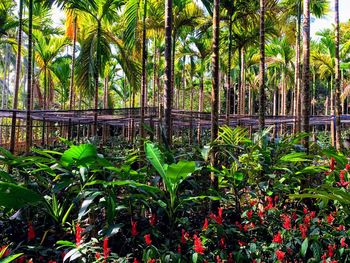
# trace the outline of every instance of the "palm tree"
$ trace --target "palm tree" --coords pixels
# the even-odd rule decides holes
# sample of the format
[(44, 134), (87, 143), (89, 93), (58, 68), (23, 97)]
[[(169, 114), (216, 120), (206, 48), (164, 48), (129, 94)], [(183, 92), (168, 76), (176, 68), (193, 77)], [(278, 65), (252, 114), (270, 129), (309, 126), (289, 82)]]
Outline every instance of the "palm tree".
[[(219, 87), (220, 83), (219, 78), (219, 42), (220, 20), (220, 7), (219, 9), (220, 0), (214, 0), (213, 17), (213, 29), (212, 52), (212, 81), (211, 104), (211, 143), (213, 147), (211, 151), (210, 159), (212, 167), (216, 167), (217, 163), (217, 151), (214, 143), (218, 136), (219, 122), (219, 112), (218, 108), (219, 100)], [(218, 177), (212, 173), (211, 177), (211, 181), (213, 186), (215, 190), (219, 189), (218, 181)], [(219, 205), (216, 201), (211, 208), (215, 209)]]
[(10, 152), (13, 153), (15, 148), (16, 134), (16, 119), (17, 113), (16, 111), (18, 107), (18, 95), (20, 78), (21, 70), (21, 60), (22, 44), (22, 40), (23, 12), (23, 0), (19, 0), (19, 8), (18, 25), (19, 25), (18, 29), (17, 50), (16, 67), (15, 84), (13, 98), (13, 111), (11, 123), (11, 129), (10, 148)]
[(28, 43), (27, 50), (28, 48), (27, 76), (27, 101), (26, 128), (26, 153), (29, 153), (30, 148), (32, 144), (32, 131), (31, 110), (31, 106), (32, 84), (32, 39), (33, 11), (33, 0), (29, 0), (28, 7)]
[(339, 150), (342, 148), (341, 135), (341, 119), (340, 121), (341, 107), (340, 95), (341, 91), (341, 85), (340, 58), (340, 35), (339, 14), (339, 0), (335, 0), (335, 103), (336, 107), (335, 111), (336, 115), (336, 149)]
[(260, 0), (260, 57), (259, 78), (259, 125), (261, 130), (264, 129), (265, 125), (265, 113), (266, 109), (265, 102), (265, 0)]
[(164, 55), (165, 59), (165, 77), (164, 81), (165, 85), (164, 90), (164, 125), (165, 135), (164, 133), (165, 144), (169, 147), (171, 146), (172, 138), (172, 117), (171, 117), (173, 92), (172, 81), (172, 32), (173, 22), (172, 18), (173, 14), (172, 7), (173, 3), (172, 0), (166, 0), (165, 3), (165, 51)]
[(303, 12), (304, 16), (303, 23), (303, 66), (302, 89), (302, 94), (301, 92), (302, 100), (302, 132), (305, 132), (307, 134), (303, 142), (305, 148), (309, 153), (309, 137), (310, 127), (309, 123), (311, 103), (310, 96), (310, 0), (304, 0)]

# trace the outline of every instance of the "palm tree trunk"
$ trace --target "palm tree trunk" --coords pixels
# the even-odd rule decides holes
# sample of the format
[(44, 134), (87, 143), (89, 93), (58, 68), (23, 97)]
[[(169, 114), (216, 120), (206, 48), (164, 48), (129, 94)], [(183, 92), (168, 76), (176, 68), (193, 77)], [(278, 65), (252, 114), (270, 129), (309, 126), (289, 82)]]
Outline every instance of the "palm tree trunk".
[(97, 128), (98, 108), (98, 98), (99, 82), (99, 78), (100, 58), (100, 48), (101, 28), (101, 21), (98, 21), (97, 34), (97, 38), (96, 59), (96, 67), (94, 75), (95, 88), (94, 107), (94, 119), (93, 132), (93, 136), (97, 136)]
[(23, 0), (19, 0), (19, 22), (17, 47), (16, 68), (15, 83), (13, 99), (13, 110), (11, 125), (11, 131), (10, 148), (10, 152), (14, 154), (15, 147), (16, 135), (16, 121), (17, 113), (16, 111), (18, 107), (18, 95), (20, 83), (21, 67), (21, 58), (22, 44), (22, 40), (23, 12)]
[(172, 121), (171, 119), (172, 103), (172, 49), (171, 51), (172, 45), (172, 18), (173, 14), (172, 7), (172, 0), (166, 0), (165, 3), (165, 62), (165, 78), (164, 83), (165, 81), (164, 92), (164, 116), (165, 142), (170, 148), (172, 139), (172, 126), (171, 128)]
[(28, 71), (27, 86), (27, 102), (26, 121), (26, 153), (29, 153), (31, 145), (32, 145), (32, 125), (31, 114), (32, 82), (32, 33), (33, 11), (33, 0), (29, 0), (28, 10), (29, 14), (28, 21), (29, 19), (28, 32), (28, 63), (27, 67), (28, 67), (27, 73)]
[(158, 102), (157, 101), (157, 94), (156, 90), (157, 78), (157, 47), (156, 38), (154, 38), (154, 46), (153, 63), (153, 107), (156, 107), (157, 103), (160, 103)]
[(309, 138), (310, 126), (309, 122), (310, 114), (311, 103), (310, 98), (310, 0), (304, 0), (304, 4), (303, 11), (304, 15), (303, 24), (303, 74), (302, 79), (303, 85), (302, 94), (302, 132), (305, 132), (307, 135), (303, 141), (304, 146), (309, 153)]
[(265, 125), (265, 114), (266, 108), (265, 87), (265, 0), (260, 0), (260, 54), (259, 75), (259, 126), (260, 130), (264, 129)]
[(231, 108), (230, 102), (231, 100), (231, 70), (232, 50), (232, 16), (230, 16), (229, 19), (229, 37), (228, 56), (228, 60), (227, 77), (226, 96), (226, 104), (225, 102), (226, 109), (225, 107), (226, 115), (226, 125), (229, 125), (230, 108)]
[(241, 66), (240, 71), (241, 69), (240, 76), (241, 74), (240, 81), (241, 79), (240, 96), (240, 109), (239, 113), (240, 115), (244, 115), (245, 113), (245, 51), (243, 47), (241, 50)]
[(147, 0), (144, 0), (143, 26), (142, 33), (142, 69), (141, 90), (141, 116), (140, 125), (141, 145), (141, 149), (143, 146), (142, 140), (145, 138), (145, 131), (144, 126), (145, 114), (146, 94), (147, 83), (146, 74), (146, 67), (147, 55), (146, 44), (147, 46), (146, 39), (146, 26), (147, 6)]
[[(217, 150), (214, 145), (214, 141), (218, 138), (219, 123), (218, 100), (220, 82), (219, 84), (219, 42), (220, 20), (220, 9), (219, 11), (220, 0), (214, 0), (213, 21), (213, 28), (212, 51), (213, 49), (212, 58), (212, 82), (211, 105), (211, 140), (212, 148), (211, 152), (210, 157), (211, 166), (216, 167), (217, 165)], [(211, 182), (214, 189), (218, 191), (219, 187), (218, 182), (218, 177), (211, 173)], [(215, 210), (219, 206), (219, 202), (213, 202), (212, 209)]]
[(71, 77), (70, 82), (69, 101), (69, 110), (72, 110), (74, 107), (74, 85), (74, 79), (75, 65), (76, 55), (75, 57), (76, 49), (77, 31), (77, 18), (75, 15), (73, 25), (74, 28), (73, 31), (73, 45), (72, 58)]
[(340, 56), (339, 51), (340, 39), (339, 12), (339, 0), (335, 0), (335, 24), (336, 28), (335, 33), (336, 34), (335, 41), (335, 96), (336, 104), (335, 102), (336, 107), (335, 111), (336, 115), (336, 149), (339, 150), (342, 148), (341, 133), (341, 122), (340, 118), (341, 110), (341, 102), (340, 97), (341, 87), (341, 82), (340, 61)]
[(201, 113), (203, 112), (204, 90), (204, 78), (203, 73), (202, 71), (200, 77), (199, 92), (198, 109), (199, 115), (198, 113), (198, 118), (197, 135), (197, 143), (200, 144), (201, 142)]
[(301, 12), (302, 7), (301, 4), (301, 0), (298, 0), (298, 6), (296, 28), (297, 26), (296, 35), (296, 52), (295, 73), (294, 87), (295, 91), (295, 109), (294, 113), (295, 119), (295, 133), (297, 133), (301, 131), (301, 105), (300, 101), (301, 85), (301, 77), (300, 72), (301, 66), (300, 62), (301, 46), (300, 48), (301, 40)]

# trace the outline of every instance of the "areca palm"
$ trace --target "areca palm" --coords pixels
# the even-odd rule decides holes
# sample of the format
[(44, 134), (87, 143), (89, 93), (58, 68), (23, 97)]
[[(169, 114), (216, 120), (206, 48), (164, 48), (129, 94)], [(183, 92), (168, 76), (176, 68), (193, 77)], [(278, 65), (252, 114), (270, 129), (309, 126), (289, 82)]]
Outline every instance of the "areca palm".
[(43, 98), (42, 107), (43, 109), (47, 109), (50, 107), (50, 103), (53, 97), (53, 92), (48, 86), (48, 78), (51, 77), (52, 73), (51, 67), (54, 60), (61, 51), (64, 46), (68, 45), (68, 39), (65, 37), (55, 37), (53, 36), (49, 38), (45, 37), (42, 32), (38, 31), (34, 31), (33, 33), (35, 40), (35, 58), (40, 70), (40, 74), (42, 72), (44, 81), (43, 82), (44, 94)]
[(123, 4), (123, 2), (119, 0), (99, 0), (94, 3), (83, 3), (75, 2), (70, 5), (70, 8), (75, 8), (83, 12), (83, 23), (85, 27), (82, 31), (85, 31), (81, 35), (81, 52), (78, 58), (77, 79), (77, 83), (80, 88), (85, 89), (85, 92), (90, 95), (94, 94), (94, 107), (95, 111), (94, 116), (94, 127), (93, 134), (97, 135), (97, 117), (98, 101), (99, 77), (106, 63), (111, 56), (111, 52), (110, 43), (112, 42), (113, 38), (110, 31), (110, 22), (113, 17), (117, 15), (117, 11)]

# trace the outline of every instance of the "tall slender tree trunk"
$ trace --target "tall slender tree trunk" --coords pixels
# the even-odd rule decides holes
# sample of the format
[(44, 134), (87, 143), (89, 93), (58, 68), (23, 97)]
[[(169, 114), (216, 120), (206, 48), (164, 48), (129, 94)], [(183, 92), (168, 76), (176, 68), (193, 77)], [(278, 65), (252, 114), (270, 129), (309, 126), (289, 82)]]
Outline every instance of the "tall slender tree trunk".
[(28, 10), (29, 14), (28, 21), (29, 19), (28, 30), (28, 68), (27, 89), (27, 101), (26, 122), (26, 153), (29, 153), (31, 145), (32, 145), (32, 125), (31, 114), (32, 82), (32, 33), (33, 11), (33, 0), (29, 0)]
[(227, 77), (226, 96), (225, 110), (226, 112), (226, 125), (229, 125), (229, 121), (231, 105), (230, 106), (231, 98), (231, 70), (232, 50), (232, 16), (233, 15), (229, 14), (229, 37), (228, 56), (228, 60)]
[(98, 109), (98, 98), (99, 82), (99, 78), (100, 58), (100, 47), (101, 27), (101, 21), (98, 20), (97, 35), (97, 39), (96, 58), (96, 67), (94, 75), (95, 88), (94, 107), (94, 119), (93, 132), (93, 136), (97, 136), (97, 129)]
[(295, 123), (295, 133), (297, 133), (301, 131), (301, 95), (300, 96), (301, 90), (301, 65), (300, 61), (301, 49), (300, 43), (301, 45), (301, 14), (302, 10), (301, 0), (298, 0), (296, 28), (297, 28), (296, 33), (296, 52), (295, 73), (294, 85), (295, 95), (295, 105), (294, 109)]
[(311, 103), (310, 98), (310, 0), (303, 0), (304, 2), (303, 11), (304, 15), (303, 24), (303, 75), (302, 79), (303, 85), (302, 94), (302, 132), (308, 133), (303, 142), (304, 146), (309, 153), (309, 138), (310, 126), (309, 122), (310, 114)]
[(73, 44), (72, 57), (71, 76), (70, 82), (69, 101), (69, 110), (72, 110), (74, 107), (74, 76), (75, 68), (76, 54), (75, 56), (76, 50), (77, 31), (77, 18), (75, 14), (73, 25)]
[(198, 118), (197, 135), (197, 141), (199, 145), (201, 142), (201, 113), (203, 112), (204, 90), (204, 77), (203, 72), (200, 72), (200, 78), (199, 91), (198, 108), (199, 113), (198, 114)]
[(341, 88), (341, 81), (340, 60), (339, 48), (340, 42), (340, 35), (339, 14), (339, 0), (335, 0), (335, 28), (336, 26), (335, 35), (335, 96), (336, 104), (335, 102), (336, 107), (335, 111), (336, 115), (336, 149), (339, 150), (342, 148), (341, 131), (341, 122), (340, 118), (341, 112), (341, 102), (340, 98)]
[(172, 18), (173, 14), (172, 7), (172, 0), (166, 0), (165, 3), (165, 78), (164, 83), (165, 81), (164, 92), (164, 115), (165, 143), (171, 148), (172, 134), (172, 118), (171, 114), (172, 110), (172, 95), (173, 91), (172, 86), (172, 49)]
[(10, 153), (14, 153), (15, 148), (16, 134), (16, 120), (17, 114), (16, 110), (18, 109), (18, 95), (20, 83), (21, 67), (21, 58), (22, 44), (22, 40), (23, 12), (23, 0), (19, 0), (19, 22), (17, 46), (16, 68), (15, 83), (13, 99), (13, 110), (11, 125), (11, 130), (10, 149)]
[[(144, 128), (145, 114), (146, 94), (147, 83), (146, 74), (146, 69), (147, 53), (146, 44), (147, 46), (146, 39), (146, 26), (147, 6), (147, 0), (144, 0), (143, 20), (142, 39), (142, 69), (141, 90), (141, 116), (140, 127), (141, 143), (145, 136), (145, 126)], [(143, 147), (143, 143), (142, 142), (141, 148)]]
[[(212, 58), (212, 81), (211, 104), (211, 140), (212, 148), (211, 152), (210, 157), (211, 166), (216, 167), (218, 162), (217, 161), (217, 150), (214, 144), (215, 141), (218, 136), (219, 124), (218, 100), (219, 94), (219, 85), (220, 87), (219, 78), (219, 42), (220, 20), (220, 9), (219, 11), (220, 0), (214, 0), (213, 21), (213, 30), (212, 51), (213, 49)], [(218, 182), (218, 178), (212, 171), (211, 178), (211, 182), (215, 190), (219, 191)], [(219, 202), (213, 202), (212, 207), (215, 210), (219, 206)]]
[(240, 60), (241, 58), (240, 66), (241, 64), (240, 71), (241, 69), (240, 76), (240, 86), (241, 84), (240, 91), (240, 108), (239, 113), (240, 115), (244, 115), (245, 113), (245, 76), (245, 49), (243, 48), (241, 49), (241, 53)]
[(264, 129), (265, 125), (265, 114), (266, 108), (265, 87), (265, 0), (260, 0), (260, 54), (259, 75), (259, 125), (260, 130)]
[(154, 38), (154, 46), (153, 63), (153, 97), (153, 107), (156, 107), (157, 103), (160, 103), (158, 102), (157, 101), (157, 94), (156, 90), (157, 84), (157, 45), (156, 38)]

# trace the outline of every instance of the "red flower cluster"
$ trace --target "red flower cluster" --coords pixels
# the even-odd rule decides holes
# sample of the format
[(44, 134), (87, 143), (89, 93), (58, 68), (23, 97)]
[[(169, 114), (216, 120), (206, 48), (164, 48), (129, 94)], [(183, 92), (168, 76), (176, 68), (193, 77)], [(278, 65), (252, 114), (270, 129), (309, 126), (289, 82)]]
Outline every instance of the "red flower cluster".
[(219, 209), (218, 207), (218, 215), (216, 215), (213, 213), (210, 214), (210, 218), (216, 221), (217, 224), (222, 225), (223, 220), (222, 216), (223, 210), (224, 209), (220, 207)]
[(198, 236), (197, 238), (197, 235), (195, 235), (193, 236), (194, 242), (194, 246), (193, 248), (195, 252), (200, 254), (204, 254), (205, 248), (204, 248), (201, 240)]
[(279, 232), (275, 235), (274, 236), (272, 242), (282, 244), (283, 242), (283, 241), (280, 231), (277, 231)]
[(248, 220), (251, 220), (253, 214), (253, 210), (249, 210), (247, 213)]
[(208, 220), (209, 219), (205, 218), (204, 223), (202, 229), (202, 231), (206, 231), (208, 228)]
[(83, 231), (83, 230), (80, 226), (78, 222), (76, 225), (76, 231), (75, 235), (76, 241), (76, 245), (78, 246), (80, 245), (82, 241), (82, 237), (81, 235)]
[(350, 184), (349, 183), (348, 181), (345, 181), (345, 170), (341, 170), (339, 174), (340, 181), (338, 182), (337, 183), (338, 186), (342, 187), (346, 187)]
[(30, 241), (34, 240), (36, 235), (35, 236), (35, 232), (31, 222), (29, 222), (28, 225), (28, 232), (27, 230), (28, 241)]
[(306, 239), (304, 238), (307, 238), (308, 227), (306, 225), (302, 224), (300, 224), (299, 227), (302, 237), (302, 238)]
[(152, 244), (151, 235), (150, 234), (146, 234), (145, 236), (144, 234), (144, 239), (147, 246), (150, 246)]
[(219, 247), (222, 249), (226, 249), (226, 247), (225, 238), (223, 237), (222, 236), (219, 242)]
[(136, 258), (135, 257), (133, 263), (140, 263), (140, 261)]
[(280, 250), (276, 250), (275, 252), (277, 259), (277, 260), (282, 261), (283, 261), (285, 256), (285, 252), (284, 252)]
[(327, 217), (327, 221), (329, 224), (333, 224), (333, 223), (335, 219), (333, 215), (332, 214), (331, 212)]
[(340, 243), (341, 247), (346, 248), (348, 248), (348, 245), (345, 241), (346, 238), (344, 236), (342, 239), (341, 237)]
[(283, 214), (281, 215), (283, 222), (283, 226), (286, 230), (290, 230), (291, 228), (291, 219), (289, 215)]
[(110, 251), (109, 247), (108, 246), (108, 242), (109, 240), (107, 236), (105, 239), (104, 237), (103, 247), (104, 259), (107, 259), (109, 255)]
[(186, 242), (189, 238), (189, 233), (187, 232), (183, 229), (182, 230), (181, 239), (181, 243), (184, 244), (186, 244)]
[(329, 257), (333, 257), (334, 255), (334, 251), (336, 248), (336, 244), (330, 245), (332, 244), (328, 245), (328, 253)]
[(131, 227), (132, 227), (131, 231), (131, 235), (134, 237), (138, 235), (137, 226), (137, 221), (135, 221), (131, 220)]

